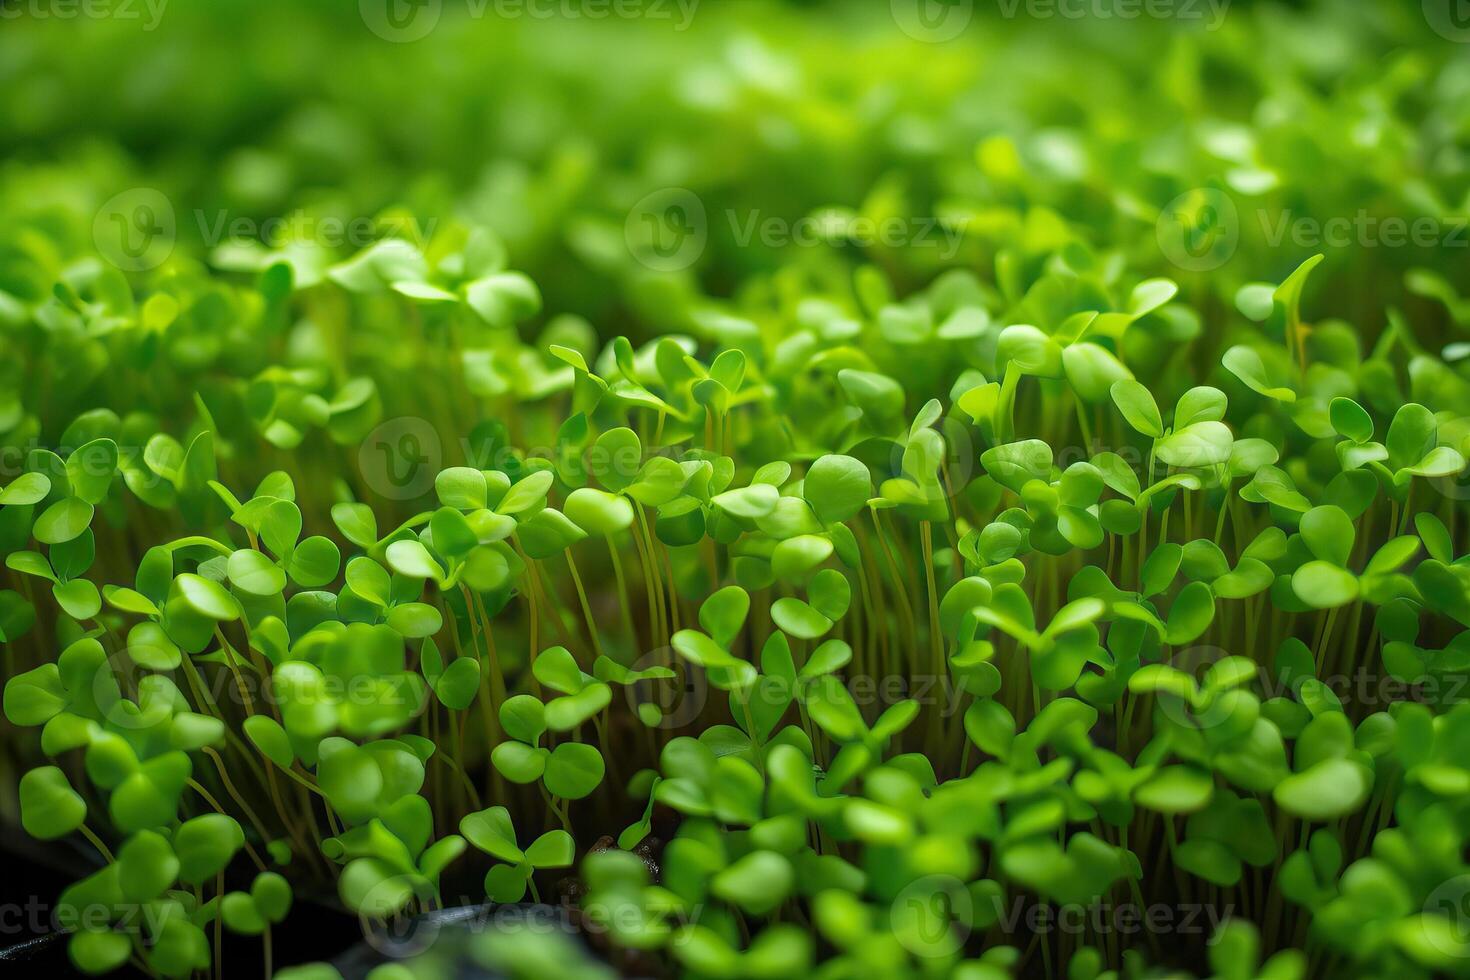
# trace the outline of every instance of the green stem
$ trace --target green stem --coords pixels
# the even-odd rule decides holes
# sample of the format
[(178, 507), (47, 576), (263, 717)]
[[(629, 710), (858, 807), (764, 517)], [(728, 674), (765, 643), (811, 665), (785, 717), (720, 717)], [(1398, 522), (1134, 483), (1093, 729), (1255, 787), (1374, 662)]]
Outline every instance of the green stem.
[(84, 836), (109, 864), (114, 863), (115, 859), (111, 851), (101, 839), (88, 827), (84, 823), (78, 826), (79, 832)]
[(595, 621), (585, 589), (570, 547), (565, 550), (566, 561), (586, 624), (594, 655), (601, 655), (601, 651)]
[(608, 549), (616, 583), (619, 604), (631, 650), (635, 660), (638, 644), (635, 623), (633, 618), (625, 573), (622, 562), (611, 535), (607, 535), (605, 539)]

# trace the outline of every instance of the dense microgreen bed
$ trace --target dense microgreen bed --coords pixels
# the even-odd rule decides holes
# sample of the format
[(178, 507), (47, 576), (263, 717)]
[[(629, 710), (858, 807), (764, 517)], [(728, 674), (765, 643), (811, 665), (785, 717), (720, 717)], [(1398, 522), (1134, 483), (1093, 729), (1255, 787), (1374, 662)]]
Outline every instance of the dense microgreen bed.
[[(183, 9), (142, 40), (120, 23), (5, 27), (0, 74), (21, 95), (0, 108), (11, 163), (0, 171), (0, 603), (7, 822), (89, 869), (47, 902), (75, 967), (90, 974), (337, 976), (297, 954), (334, 908), (356, 916), (384, 960), (372, 980), (458, 975), (773, 977), (1420, 977), (1470, 974), (1470, 748), (1469, 369), (1464, 212), (1470, 197), (1470, 60), (1411, 5), (1362, 3), (1233, 9), (1215, 31), (1156, 21), (1072, 24), (979, 16), (969, 34), (935, 45), (875, 11), (741, 3), (691, 25), (445, 21), (429, 38), (396, 45), (365, 30), (353, 11)], [(143, 52), (160, 75), (95, 92), (97, 122), (35, 100)], [(209, 42), (252, 53), (261, 71), (210, 88)], [(1313, 226), (1362, 214), (1346, 242), (1310, 239)], [(1394, 243), (1391, 220), (1425, 232)]]

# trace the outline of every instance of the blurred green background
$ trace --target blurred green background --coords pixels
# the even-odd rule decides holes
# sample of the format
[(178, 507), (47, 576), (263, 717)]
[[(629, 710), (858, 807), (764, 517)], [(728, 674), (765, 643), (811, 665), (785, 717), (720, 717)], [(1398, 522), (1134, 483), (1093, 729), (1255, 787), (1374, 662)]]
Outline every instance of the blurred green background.
[[(54, 257), (27, 255), (16, 239), (33, 224), (75, 256), (95, 250), (93, 217), (111, 196), (134, 187), (157, 188), (175, 207), (181, 253), (208, 259), (217, 215), (257, 222), (295, 212), (354, 220), (405, 207), (425, 229), (454, 220), (491, 226), (545, 293), (547, 311), (585, 314), (603, 336), (688, 327), (689, 306), (759, 288), (783, 266), (823, 271), (873, 261), (909, 290), (949, 265), (988, 271), (1000, 246), (1022, 240), (1038, 247), (1071, 232), (1123, 254), (1132, 267), (1189, 280), (1160, 253), (1155, 226), (1161, 208), (1189, 189), (1216, 186), (1272, 215), (1449, 217), (1470, 212), (1470, 48), (1416, 2), (1353, 0), (1301, 4), (1176, 0), (1162, 17), (1128, 17), (1128, 0), (987, 0), (946, 10), (928, 0), (863, 3), (776, 3), (765, 0), (654, 0), (622, 7), (571, 0), (363, 0), (359, 2), (90, 0), (105, 16), (61, 16), (69, 0), (7, 0), (0, 26), (0, 204), (8, 219), (0, 234), (0, 288), (19, 296), (36, 287), (23, 270)], [(935, 249), (741, 245), (739, 229), (754, 215), (790, 222), (832, 206), (870, 215), (932, 216), (964, 229), (962, 248), (948, 260)], [(1407, 295), (1402, 273), (1421, 265), (1462, 272), (1469, 248), (1330, 248), (1322, 310), (1350, 317), (1399, 303), (1442, 325), (1443, 306)], [(632, 259), (628, 217), (649, 193), (672, 186), (692, 191), (705, 208), (709, 244), (689, 269), (663, 274)], [(1279, 281), (1316, 248), (1267, 245), (1272, 221), (1241, 217), (1241, 249), (1225, 266), (1194, 277), (1216, 298), (1251, 280)]]

